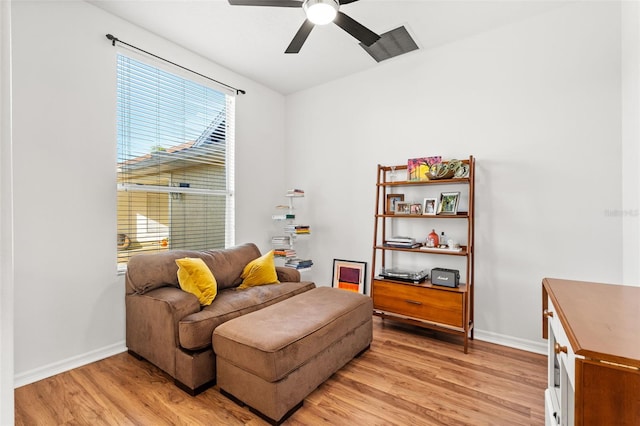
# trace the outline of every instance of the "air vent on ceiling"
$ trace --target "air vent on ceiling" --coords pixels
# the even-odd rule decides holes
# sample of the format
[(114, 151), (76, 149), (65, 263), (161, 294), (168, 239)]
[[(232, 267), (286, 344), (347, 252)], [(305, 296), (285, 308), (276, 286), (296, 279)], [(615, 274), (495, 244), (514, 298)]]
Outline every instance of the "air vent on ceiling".
[(380, 39), (369, 47), (360, 42), (360, 46), (378, 62), (410, 52), (418, 49), (418, 46), (413, 39), (405, 27), (402, 26), (380, 35)]

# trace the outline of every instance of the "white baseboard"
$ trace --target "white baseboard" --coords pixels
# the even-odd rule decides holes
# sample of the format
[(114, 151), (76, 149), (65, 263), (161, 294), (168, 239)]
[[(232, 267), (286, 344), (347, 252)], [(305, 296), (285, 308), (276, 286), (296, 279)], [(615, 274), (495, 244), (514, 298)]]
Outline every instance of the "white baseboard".
[(126, 342), (122, 341), (115, 344), (105, 347), (83, 354), (79, 355), (31, 370), (14, 376), (14, 389), (52, 376), (60, 373), (74, 369), (93, 362), (98, 361), (123, 352), (127, 350), (125, 343)]
[(496, 333), (479, 330), (474, 330), (474, 339), (484, 341), (527, 351), (544, 355), (547, 355), (547, 344), (543, 342), (533, 341), (500, 334)]

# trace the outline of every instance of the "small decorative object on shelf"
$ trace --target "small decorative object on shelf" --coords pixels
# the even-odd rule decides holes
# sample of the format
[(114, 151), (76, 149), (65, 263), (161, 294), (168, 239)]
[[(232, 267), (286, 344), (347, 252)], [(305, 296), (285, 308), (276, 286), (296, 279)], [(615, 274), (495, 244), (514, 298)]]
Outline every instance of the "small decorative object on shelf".
[(435, 248), (439, 246), (439, 238), (434, 228), (431, 233), (428, 236), (426, 240), (426, 247), (433, 248)]
[(458, 245), (457, 246), (452, 248), (448, 246), (444, 246), (440, 245), (439, 247), (434, 247), (432, 248), (425, 245), (418, 248), (423, 251), (429, 251), (433, 253), (447, 253), (445, 252), (454, 253), (461, 253), (463, 252), (463, 248)]
[(439, 248), (447, 248), (448, 242), (448, 238), (445, 234), (443, 230), (439, 236)]
[(454, 174), (454, 178), (467, 178), (469, 175), (469, 165), (463, 163), (456, 169)]
[[(374, 314), (383, 318), (456, 335), (463, 337), (464, 353), (468, 352), (469, 339), (473, 339), (474, 323), (474, 237), (475, 159), (471, 155), (468, 159), (443, 161), (442, 157), (429, 157), (410, 159), (407, 165), (378, 166), (373, 254), (371, 268), (371, 292)], [(408, 175), (405, 181), (397, 180), (394, 176), (406, 170)], [(447, 263), (436, 262), (443, 255), (448, 257)], [(446, 233), (435, 222), (446, 223)], [(437, 275), (429, 277), (426, 271), (438, 271)], [(456, 269), (442, 269), (441, 265)], [(451, 191), (440, 191), (444, 186)], [(422, 200), (422, 204), (409, 201)], [(430, 228), (432, 232), (423, 240)], [(417, 242), (415, 236), (420, 236)]]
[(283, 235), (273, 236), (271, 242), (274, 249), (274, 255), (276, 259), (280, 259), (280, 265), (297, 269), (307, 269), (313, 265), (312, 259), (304, 259), (299, 257), (295, 247), (296, 243), (296, 239), (300, 236), (311, 234), (311, 227), (308, 225), (296, 223), (296, 216), (294, 212), (293, 198), (297, 198), (304, 197), (304, 191), (300, 189), (289, 189), (285, 195), (288, 199), (288, 204), (275, 206), (278, 209), (285, 209), (286, 213), (276, 214), (272, 215), (272, 219), (277, 222), (284, 221), (285, 223), (282, 227)]
[(446, 179), (450, 179), (456, 177), (465, 177), (468, 173), (468, 166), (464, 165), (461, 161), (453, 159), (446, 162), (435, 164), (429, 169), (428, 176), (430, 180)]

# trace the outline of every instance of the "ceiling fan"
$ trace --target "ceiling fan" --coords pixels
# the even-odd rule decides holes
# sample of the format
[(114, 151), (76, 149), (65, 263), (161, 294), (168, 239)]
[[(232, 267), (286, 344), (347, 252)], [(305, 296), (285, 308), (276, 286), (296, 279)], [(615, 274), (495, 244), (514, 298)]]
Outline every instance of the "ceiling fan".
[(375, 43), (381, 37), (345, 14), (338, 10), (341, 5), (352, 3), (359, 0), (228, 0), (230, 5), (253, 6), (286, 7), (302, 7), (306, 14), (306, 18), (284, 53), (298, 53), (315, 25), (323, 25), (333, 22), (362, 43), (368, 47)]

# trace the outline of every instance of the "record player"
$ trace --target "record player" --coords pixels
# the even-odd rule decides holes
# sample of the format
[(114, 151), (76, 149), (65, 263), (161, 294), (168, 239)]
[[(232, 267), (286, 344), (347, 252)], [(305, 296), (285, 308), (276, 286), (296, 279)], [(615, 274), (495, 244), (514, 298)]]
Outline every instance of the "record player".
[(384, 279), (407, 282), (416, 283), (420, 283), (425, 281), (428, 277), (428, 272), (425, 270), (417, 271), (413, 271), (401, 269), (393, 268), (381, 268), (380, 275), (379, 273), (380, 278)]

